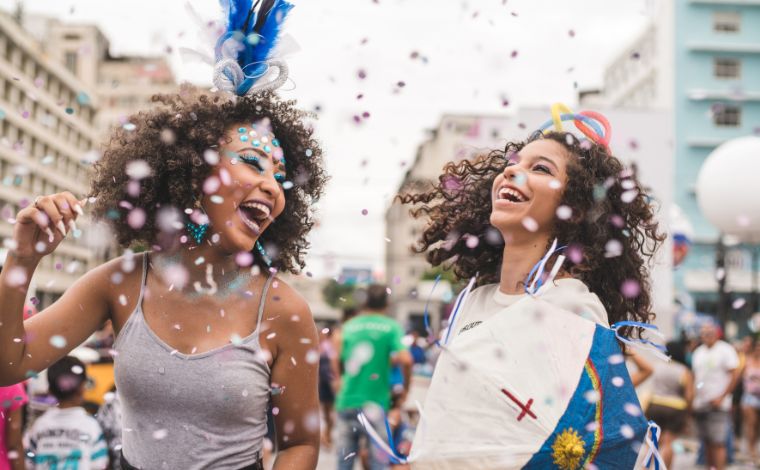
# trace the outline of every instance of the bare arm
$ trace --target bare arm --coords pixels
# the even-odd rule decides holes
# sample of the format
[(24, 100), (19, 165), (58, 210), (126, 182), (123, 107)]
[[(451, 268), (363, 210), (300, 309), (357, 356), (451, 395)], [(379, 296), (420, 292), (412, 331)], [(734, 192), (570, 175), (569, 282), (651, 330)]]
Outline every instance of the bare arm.
[[(104, 294), (102, 267), (89, 272), (68, 289), (57, 302), (26, 321), (23, 320), (23, 308), (30, 281), (41, 259), (53, 251), (64, 238), (57, 226), (67, 226), (79, 213), (71, 208), (79, 202), (69, 192), (41, 198), (37, 208), (30, 206), (19, 211), (14, 229), (15, 249), (9, 253), (0, 276), (0, 371), (0, 386), (18, 383), (27, 378), (28, 374), (41, 371), (76, 347), (101, 326), (108, 316), (108, 304)], [(64, 341), (55, 341), (51, 345), (51, 337), (60, 335)]]
[(304, 300), (289, 287), (282, 284), (277, 288), (279, 299), (274, 308), (281, 313), (278, 322), (271, 326), (279, 331), (271, 374), (272, 388), (279, 387), (279, 393), (273, 392), (273, 406), (279, 411), (275, 415), (275, 424), (279, 450), (274, 465), (273, 470), (311, 470), (316, 468), (319, 450), (320, 426), (319, 405), (317, 392), (318, 382), (318, 335), (308, 306)]
[(408, 349), (395, 353), (390, 361), (395, 365), (401, 367), (404, 383), (404, 395), (408, 393), (411, 382), (413, 359)]
[(651, 365), (648, 361), (644, 360), (641, 356), (631, 351), (630, 357), (636, 366), (638, 371), (631, 375), (631, 380), (634, 387), (638, 386), (640, 384), (645, 381), (648, 377), (652, 375), (653, 369)]
[(688, 409), (691, 410), (694, 397), (695, 390), (694, 383), (694, 379), (690, 370), (686, 370), (682, 379), (684, 386), (684, 397), (688, 405)]
[(19, 407), (14, 410), (9, 412), (6, 417), (6, 441), (5, 443), (8, 454), (16, 456), (10, 460), (12, 470), (25, 470), (25, 465), (24, 450), (22, 442), (22, 407)]

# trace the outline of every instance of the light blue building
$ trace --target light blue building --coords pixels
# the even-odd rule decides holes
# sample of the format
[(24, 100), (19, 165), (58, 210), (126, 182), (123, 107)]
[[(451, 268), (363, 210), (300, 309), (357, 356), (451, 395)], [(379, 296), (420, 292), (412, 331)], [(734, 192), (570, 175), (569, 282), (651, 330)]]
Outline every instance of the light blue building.
[[(683, 265), (675, 273), (675, 288), (691, 291), (697, 304), (697, 310), (709, 313), (717, 312), (717, 297), (715, 277), (715, 249), (719, 233), (700, 213), (695, 193), (695, 185), (700, 168), (705, 159), (718, 145), (732, 138), (760, 133), (760, 0), (675, 0), (673, 56), (674, 64), (674, 86), (673, 91), (675, 176), (674, 199), (690, 220), (695, 230), (695, 242)], [(729, 251), (727, 260), (728, 286), (736, 293), (749, 291), (750, 252), (742, 247), (735, 247)], [(747, 197), (760, 197), (760, 175), (758, 175), (758, 192)]]

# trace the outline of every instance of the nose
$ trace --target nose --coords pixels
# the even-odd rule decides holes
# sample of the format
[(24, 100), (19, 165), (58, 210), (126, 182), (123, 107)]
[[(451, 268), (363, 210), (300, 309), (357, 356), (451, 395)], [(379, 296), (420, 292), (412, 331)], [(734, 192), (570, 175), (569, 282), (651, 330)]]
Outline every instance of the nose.
[(273, 199), (276, 198), (280, 190), (280, 186), (275, 179), (273, 174), (263, 174), (259, 179), (258, 184), (260, 190)]
[(509, 165), (504, 168), (503, 173), (504, 176), (507, 181), (511, 181), (518, 185), (522, 185), (526, 179), (526, 175), (525, 171), (521, 166), (517, 164), (512, 164), (514, 165)]

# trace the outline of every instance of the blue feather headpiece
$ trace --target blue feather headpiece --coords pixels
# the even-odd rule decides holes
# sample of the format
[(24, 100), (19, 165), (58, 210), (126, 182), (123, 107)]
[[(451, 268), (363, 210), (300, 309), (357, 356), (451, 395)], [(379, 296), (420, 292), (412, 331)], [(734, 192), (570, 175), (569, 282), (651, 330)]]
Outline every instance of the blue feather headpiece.
[[(215, 48), (216, 64), (214, 68), (214, 83), (217, 88), (229, 91), (241, 96), (259, 91), (276, 89), (286, 81), (288, 74), (288, 69), (284, 61), (273, 58), (273, 54), (281, 27), (286, 16), (293, 6), (285, 0), (250, 0), (223, 0), (222, 4), (227, 14), (227, 24), (226, 31), (218, 40)], [(265, 83), (257, 83), (273, 68), (277, 68), (277, 77)]]

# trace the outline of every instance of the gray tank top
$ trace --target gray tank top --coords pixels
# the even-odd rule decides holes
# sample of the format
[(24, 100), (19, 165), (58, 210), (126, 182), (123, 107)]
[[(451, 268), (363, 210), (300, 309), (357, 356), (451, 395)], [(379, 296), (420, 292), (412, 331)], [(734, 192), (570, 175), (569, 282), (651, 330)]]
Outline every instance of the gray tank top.
[(267, 430), (267, 407), (270, 396), (270, 370), (259, 345), (259, 333), (266, 295), (274, 276), (270, 276), (263, 288), (255, 331), (235, 344), (231, 343), (204, 353), (187, 355), (180, 353), (161, 340), (150, 328), (143, 315), (142, 302), (146, 282), (148, 257), (144, 254), (141, 288), (136, 306), (115, 341), (114, 374), (123, 414), (123, 455), (130, 464), (141, 469), (238, 469), (257, 462)]

